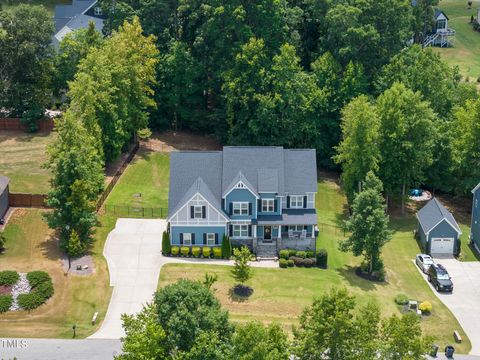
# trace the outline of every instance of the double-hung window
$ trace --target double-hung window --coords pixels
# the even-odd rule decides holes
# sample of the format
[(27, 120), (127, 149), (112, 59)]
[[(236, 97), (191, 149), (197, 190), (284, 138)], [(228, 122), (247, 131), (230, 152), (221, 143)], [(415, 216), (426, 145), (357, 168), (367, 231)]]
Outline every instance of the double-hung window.
[(207, 245), (210, 246), (214, 246), (215, 244), (215, 234), (213, 233), (207, 233), (206, 239), (207, 241)]
[(262, 212), (274, 212), (274, 199), (262, 199)]
[(249, 203), (247, 202), (233, 202), (233, 215), (248, 215), (249, 211)]
[(194, 214), (194, 219), (199, 219), (203, 217), (203, 207), (201, 206), (194, 206), (194, 211), (193, 216)]
[(303, 196), (301, 195), (291, 195), (290, 198), (290, 208), (303, 208)]
[(248, 225), (233, 225), (233, 237), (248, 237)]
[(192, 245), (191, 234), (192, 233), (183, 233), (183, 245), (187, 246), (191, 246)]

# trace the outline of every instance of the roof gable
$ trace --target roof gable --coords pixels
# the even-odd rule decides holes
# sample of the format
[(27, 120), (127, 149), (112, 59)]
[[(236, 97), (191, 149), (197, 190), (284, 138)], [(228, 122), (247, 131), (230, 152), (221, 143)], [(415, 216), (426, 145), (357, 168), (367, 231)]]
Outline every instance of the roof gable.
[(246, 189), (250, 191), (254, 196), (258, 198), (259, 196), (252, 184), (246, 178), (241, 171), (240, 171), (237, 176), (233, 179), (231, 183), (226, 189), (222, 196), (224, 197), (228, 195), (232, 190), (237, 189)]
[(417, 213), (417, 217), (424, 232), (428, 233), (439, 224), (444, 220), (448, 222), (460, 235), (461, 233), (460, 228), (453, 216), (441, 203), (438, 199), (434, 197), (421, 209)]
[(478, 184), (476, 184), (478, 185), (474, 187), (476, 188), (473, 188), (471, 192), (474, 194), (476, 193), (479, 188), (480, 190), (480, 183)]

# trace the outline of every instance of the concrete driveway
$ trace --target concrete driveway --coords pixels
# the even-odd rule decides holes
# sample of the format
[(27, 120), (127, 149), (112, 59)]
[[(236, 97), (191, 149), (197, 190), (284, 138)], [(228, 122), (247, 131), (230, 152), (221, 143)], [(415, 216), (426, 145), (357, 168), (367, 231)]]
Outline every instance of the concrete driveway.
[[(468, 336), (472, 344), (471, 355), (480, 355), (480, 262), (461, 262), (454, 259), (435, 259), (436, 262), (444, 265), (452, 278), (454, 285), (454, 290), (452, 294), (446, 293), (439, 293), (429, 284), (432, 290), (445, 305), (450, 309), (461, 325)], [(422, 273), (423, 277), (427, 282), (427, 276)]]
[(114, 230), (108, 235), (103, 252), (108, 264), (110, 276), (110, 286), (114, 287), (106, 316), (100, 329), (88, 338), (97, 339), (117, 339), (124, 336), (121, 319), (121, 314), (131, 314), (139, 312), (144, 304), (152, 301), (154, 292), (156, 291), (161, 264), (161, 240), (162, 234), (166, 229), (166, 221), (157, 219), (118, 219)]

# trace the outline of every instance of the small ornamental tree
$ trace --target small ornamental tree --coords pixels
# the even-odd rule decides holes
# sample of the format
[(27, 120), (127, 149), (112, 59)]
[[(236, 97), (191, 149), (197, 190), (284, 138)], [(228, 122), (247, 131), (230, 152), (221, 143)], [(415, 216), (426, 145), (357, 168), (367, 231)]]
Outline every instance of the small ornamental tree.
[(222, 257), (226, 259), (229, 259), (231, 256), (231, 252), (232, 252), (230, 240), (228, 236), (226, 235), (224, 235), (222, 241)]
[(163, 255), (168, 255), (172, 252), (171, 251), (170, 237), (168, 232), (164, 231), (162, 235), (162, 251)]
[(73, 230), (71, 233), (66, 249), (69, 256), (74, 258), (83, 255), (85, 248), (78, 235), (77, 231)]
[(5, 248), (6, 238), (3, 232), (0, 232), (0, 252), (2, 252)]
[(252, 276), (252, 271), (251, 267), (248, 263), (250, 260), (251, 254), (249, 249), (245, 245), (239, 249), (234, 249), (233, 253), (234, 261), (235, 261), (233, 269), (231, 271), (232, 276), (237, 283), (243, 286), (245, 282), (247, 282)]

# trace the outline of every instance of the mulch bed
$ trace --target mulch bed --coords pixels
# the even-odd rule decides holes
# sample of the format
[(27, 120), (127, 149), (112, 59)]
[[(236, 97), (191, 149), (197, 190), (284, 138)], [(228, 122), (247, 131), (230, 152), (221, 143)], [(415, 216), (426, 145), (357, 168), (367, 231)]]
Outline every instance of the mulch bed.
[(366, 272), (365, 272), (359, 267), (358, 266), (355, 270), (355, 274), (360, 277), (366, 280), (374, 282), (386, 282), (386, 280), (379, 279), (375, 274), (370, 274)]
[(12, 288), (12, 286), (0, 285), (0, 295), (7, 295), (11, 294)]

